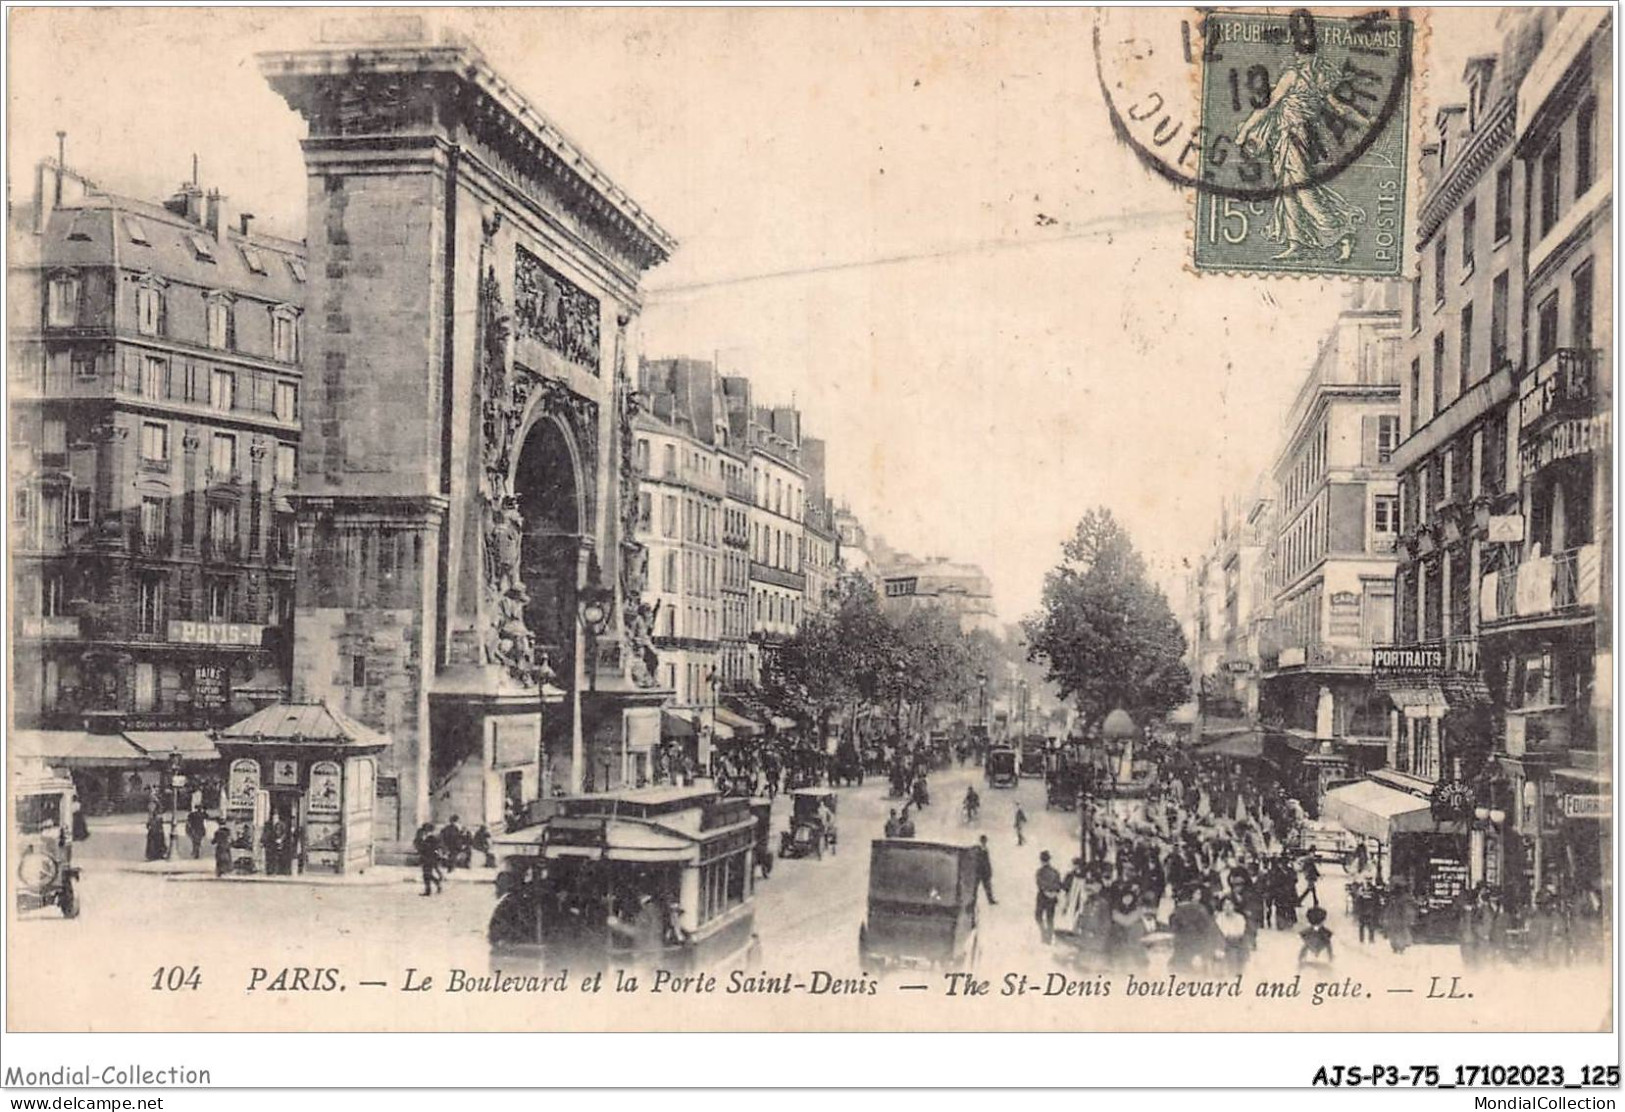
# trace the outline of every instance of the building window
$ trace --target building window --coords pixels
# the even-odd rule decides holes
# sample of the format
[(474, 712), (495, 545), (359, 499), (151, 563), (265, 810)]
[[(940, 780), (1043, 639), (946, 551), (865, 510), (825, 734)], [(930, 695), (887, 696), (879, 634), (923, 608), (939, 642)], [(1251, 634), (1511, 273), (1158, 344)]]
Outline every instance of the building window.
[(140, 633), (153, 634), (162, 630), (164, 620), (167, 577), (161, 574), (142, 575), (138, 587), (138, 620)]
[(49, 489), (39, 492), (39, 543), (42, 548), (58, 548), (65, 542), (66, 532), (66, 499), (63, 491), (59, 489)]
[(54, 327), (66, 327), (75, 325), (78, 319), (80, 292), (80, 283), (76, 276), (61, 275), (51, 279), (48, 286), (47, 305), (47, 323)]
[(1491, 363), (1489, 369), (1492, 373), (1506, 363), (1508, 358), (1507, 343), (1509, 283), (1509, 274), (1504, 271), (1494, 278), (1492, 293), (1492, 312), (1490, 325)]
[(674, 445), (667, 444), (663, 446), (663, 467), (662, 474), (667, 477), (677, 477), (677, 471), (676, 450)]
[(289, 363), (298, 361), (298, 351), (297, 318), (293, 312), (285, 310), (273, 310), (272, 325), (273, 356), (276, 360)]
[(277, 485), (286, 486), (296, 485), (297, 479), (297, 448), (291, 445), (279, 443), (276, 447), (274, 479)]
[(1469, 303), (1463, 307), (1460, 316), (1460, 324), (1458, 360), (1458, 395), (1465, 393), (1472, 378), (1471, 368), (1472, 348), (1473, 306)]
[(154, 462), (167, 462), (169, 458), (169, 428), (165, 422), (143, 422), (141, 433), (141, 456), (143, 460)]
[(1594, 287), (1594, 265), (1589, 260), (1573, 271), (1573, 301), (1571, 311), (1571, 342), (1574, 347), (1583, 350), (1591, 349), (1593, 338)]
[(298, 419), (298, 384), (279, 380), (274, 387), (274, 413), (278, 420), (291, 423)]
[(127, 235), (131, 242), (144, 246), (151, 245), (142, 223), (134, 216), (126, 215), (123, 219)]
[(1432, 385), (1432, 409), (1429, 417), (1436, 416), (1443, 408), (1443, 386), (1445, 374), (1445, 355), (1446, 343), (1444, 333), (1436, 333), (1433, 344)]
[(677, 536), (677, 524), (678, 510), (676, 496), (667, 494), (663, 499), (662, 508), (662, 534), (666, 537), (671, 538)]
[(1447, 237), (1442, 228), (1435, 243), (1434, 260), (1434, 296), (1436, 305), (1443, 303), (1445, 299), (1447, 260)]
[(293, 276), (295, 281), (302, 283), (306, 282), (307, 278), (306, 268), (303, 260), (294, 258), (288, 258), (287, 263), (288, 267)]
[(1558, 293), (1554, 291), (1539, 304), (1537, 312), (1537, 366), (1543, 363), (1555, 353), (1558, 341)]
[(1399, 417), (1394, 415), (1385, 415), (1378, 418), (1377, 432), (1378, 438), (1377, 453), (1378, 463), (1389, 463), (1399, 442)]
[(46, 572), (40, 582), (40, 615), (47, 617), (61, 617), (65, 612), (66, 600), (65, 581), (61, 572)]
[(12, 517), (15, 523), (26, 524), (31, 518), (31, 500), (30, 491), (23, 489), (14, 490)]
[(1413, 430), (1420, 427), (1424, 422), (1420, 411), (1421, 389), (1421, 361), (1419, 357), (1412, 360), (1410, 372), (1410, 407)]
[(142, 498), (140, 523), (142, 539), (149, 544), (163, 539), (167, 532), (167, 507), (164, 498), (147, 496)]
[(365, 686), (366, 680), (366, 657), (361, 654), (354, 654), (351, 659), (352, 686), (359, 687)]
[(1561, 138), (1555, 138), (1541, 157), (1540, 170), (1541, 193), (1540, 204), (1540, 231), (1542, 236), (1546, 235), (1558, 221), (1561, 213)]
[(164, 334), (164, 305), (162, 291), (153, 285), (144, 285), (137, 288), (137, 300), (138, 329), (141, 334), (152, 336)]
[(1476, 200), (1467, 202), (1462, 211), (1462, 238), (1461, 251), (1463, 268), (1469, 270), (1473, 268), (1475, 260), (1476, 212)]
[(161, 357), (147, 355), (143, 360), (141, 373), (140, 392), (142, 396), (157, 399), (165, 398), (168, 394), (168, 362)]
[[(137, 661), (133, 667), (133, 691), (134, 709), (138, 712), (150, 712), (157, 708), (157, 690), (156, 667), (151, 661)], [(154, 629), (146, 632), (158, 632)]]
[(669, 549), (665, 554), (663, 572), (662, 589), (667, 593), (675, 593), (680, 589), (678, 583), (678, 573), (677, 554)]
[(1580, 105), (1576, 115), (1576, 168), (1575, 197), (1579, 198), (1590, 188), (1595, 179), (1596, 99), (1589, 99)]
[(233, 617), (234, 582), (230, 579), (210, 579), (208, 586), (208, 616), (210, 621), (229, 622)]
[(219, 296), (211, 296), (207, 303), (207, 342), (209, 347), (219, 350), (235, 350), (234, 310), (232, 304), (227, 298)]
[(638, 527), (639, 531), (648, 532), (652, 527), (652, 495), (648, 492), (639, 492), (639, 508)]
[(210, 505), (209, 530), (209, 539), (217, 546), (225, 546), (235, 544), (237, 537), (237, 521), (236, 506), (230, 503), (218, 502)]
[(75, 524), (85, 524), (91, 522), (93, 499), (91, 490), (87, 488), (74, 488), (70, 494), (70, 521)]
[(66, 421), (61, 418), (46, 418), (42, 421), (40, 450), (43, 454), (63, 456), (67, 451), (67, 440)]
[(72, 353), (71, 360), (72, 372), (75, 379), (82, 382), (96, 380), (98, 376), (97, 354), (92, 351), (77, 350)]
[(236, 435), (218, 432), (213, 434), (211, 444), (210, 467), (217, 479), (233, 478), (237, 470), (238, 459), (237, 452), (237, 440)]
[(1494, 219), (1493, 234), (1494, 240), (1498, 243), (1511, 237), (1513, 170), (1510, 163), (1498, 169), (1495, 180)]
[(639, 438), (636, 444), (635, 459), (636, 468), (639, 474), (649, 475), (650, 453), (650, 441), (646, 438)]
[(1419, 275), (1410, 281), (1411, 329), (1413, 333), (1420, 330), (1421, 326), (1422, 296), (1422, 279)]
[(263, 275), (267, 273), (263, 258), (257, 249), (246, 244), (242, 244), (239, 249), (246, 267), (254, 274)]
[(236, 377), (233, 371), (215, 369), (211, 375), (210, 398), (210, 408), (220, 412), (231, 412), (235, 407)]
[(189, 234), (187, 238), (192, 247), (197, 260), (213, 263), (214, 259), (213, 246), (208, 237), (201, 234)]

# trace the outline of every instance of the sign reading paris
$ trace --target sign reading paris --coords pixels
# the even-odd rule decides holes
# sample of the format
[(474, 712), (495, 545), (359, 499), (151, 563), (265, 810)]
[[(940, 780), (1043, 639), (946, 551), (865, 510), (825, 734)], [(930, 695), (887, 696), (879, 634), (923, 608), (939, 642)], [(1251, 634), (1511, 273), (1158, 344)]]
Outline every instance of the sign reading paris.
[(1291, 12), (1209, 12), (1201, 26), (1201, 159), (1198, 173), (1194, 262), (1198, 270), (1309, 273), (1343, 276), (1395, 277), (1401, 274), (1409, 160), (1407, 141), (1412, 22), (1385, 11), (1334, 17), (1298, 9)]

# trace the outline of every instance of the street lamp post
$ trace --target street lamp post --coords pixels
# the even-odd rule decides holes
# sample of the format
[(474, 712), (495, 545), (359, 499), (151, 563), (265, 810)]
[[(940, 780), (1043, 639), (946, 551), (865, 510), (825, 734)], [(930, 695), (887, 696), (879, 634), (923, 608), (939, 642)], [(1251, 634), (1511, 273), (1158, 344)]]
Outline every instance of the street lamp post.
[[(578, 664), (577, 673), (578, 678), (584, 662), (589, 693), (596, 693), (597, 653), (597, 641), (607, 630), (610, 623), (614, 592), (601, 586), (598, 564), (595, 558), (589, 562), (587, 580), (578, 593), (578, 617), (584, 636), (583, 655), (586, 659)], [(585, 758), (585, 746), (579, 726), (574, 732), (572, 751), (572, 777), (576, 791), (583, 791), (583, 784), (591, 785), (592, 771)], [(578, 707), (580, 702), (579, 682), (573, 695)], [(606, 762), (606, 788), (609, 781)]]
[(175, 855), (174, 851), (177, 828), (178, 794), (181, 777), (181, 759), (178, 752), (171, 752), (168, 761), (168, 771), (171, 801), (168, 840), (166, 858), (172, 859)]
[(713, 762), (717, 738), (717, 716), (719, 697), (719, 692), (722, 681), (715, 668), (710, 671), (707, 681), (711, 695), (711, 724), (710, 745), (712, 752), (706, 754), (708, 766)]

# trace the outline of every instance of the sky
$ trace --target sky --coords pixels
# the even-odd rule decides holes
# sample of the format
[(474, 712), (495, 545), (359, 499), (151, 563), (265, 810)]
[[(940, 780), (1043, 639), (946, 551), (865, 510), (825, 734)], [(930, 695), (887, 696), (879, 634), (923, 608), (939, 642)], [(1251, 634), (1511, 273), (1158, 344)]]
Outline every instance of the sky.
[[(1247, 490), (1272, 460), (1283, 415), (1342, 299), (1340, 282), (1190, 274), (1186, 265), (1190, 197), (1149, 173), (1112, 135), (1090, 54), (1091, 13), (1071, 9), (743, 9), (420, 11), (432, 23), (453, 26), (681, 242), (674, 258), (645, 276), (644, 354), (716, 358), (725, 372), (751, 374), (759, 399), (800, 404), (806, 432), (829, 440), (829, 489), (896, 549), (980, 563), (992, 579), (1000, 617), (1011, 622), (1037, 607), (1044, 574), (1084, 511), (1105, 504), (1124, 522), (1171, 595), (1211, 534), (1224, 498)], [(13, 193), (29, 189), (31, 167), (67, 131), (67, 163), (111, 191), (159, 199), (190, 175), (195, 153), (203, 185), (221, 189), (265, 231), (304, 236), (303, 122), (259, 78), (255, 53), (313, 44), (324, 13), (314, 9), (75, 9), (10, 13), (8, 172)], [(1496, 46), (1492, 23), (1481, 11), (1434, 11), (1423, 105), (1457, 99), (1464, 58)]]

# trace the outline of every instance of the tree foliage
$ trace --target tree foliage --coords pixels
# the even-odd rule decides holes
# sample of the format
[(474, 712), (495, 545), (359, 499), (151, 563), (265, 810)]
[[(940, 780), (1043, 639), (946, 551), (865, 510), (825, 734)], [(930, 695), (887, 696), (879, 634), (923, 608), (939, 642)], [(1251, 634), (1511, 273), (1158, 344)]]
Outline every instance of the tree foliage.
[(1088, 510), (1063, 548), (1063, 560), (1046, 575), (1041, 611), (1025, 620), (1030, 659), (1044, 663), (1061, 697), (1075, 700), (1085, 729), (1092, 729), (1119, 705), (1140, 721), (1164, 714), (1188, 698), (1190, 679), (1184, 658), (1187, 642), (1163, 592), (1148, 580), (1144, 561), (1108, 508)]

